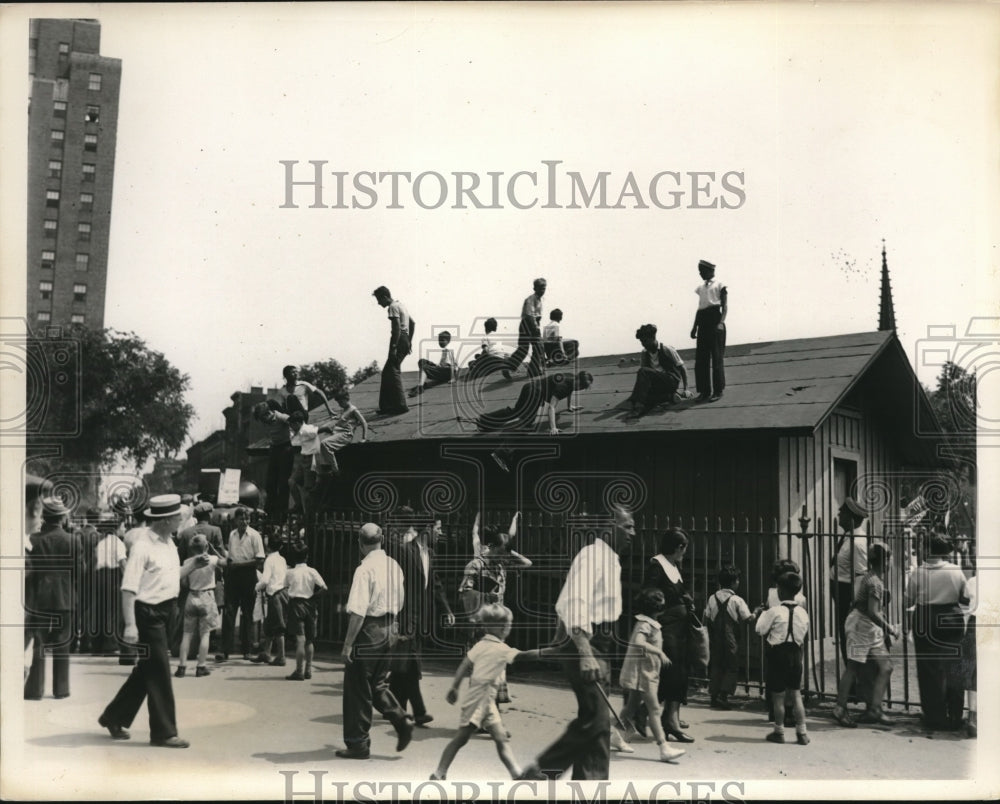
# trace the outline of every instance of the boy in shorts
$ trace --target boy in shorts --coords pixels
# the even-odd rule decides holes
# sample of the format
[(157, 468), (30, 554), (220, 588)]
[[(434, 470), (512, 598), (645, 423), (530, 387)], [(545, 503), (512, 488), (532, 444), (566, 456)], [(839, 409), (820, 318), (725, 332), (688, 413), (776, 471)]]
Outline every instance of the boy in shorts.
[(318, 616), (314, 598), (326, 592), (328, 587), (318, 572), (307, 565), (308, 547), (303, 541), (294, 543), (289, 551), (289, 567), (286, 578), (289, 601), (287, 616), (289, 632), (296, 636), (296, 669), (286, 680), (305, 680), (311, 678), (311, 669)]
[(452, 705), (457, 701), (459, 684), (466, 675), (470, 676), (469, 688), (462, 706), (458, 731), (444, 750), (436, 770), (430, 778), (436, 780), (445, 780), (448, 769), (458, 752), (480, 728), (486, 729), (495, 742), (499, 756), (514, 779), (522, 773), (508, 745), (508, 735), (502, 723), (496, 701), (498, 687), (507, 664), (517, 661), (541, 659), (542, 649), (520, 651), (505, 644), (504, 639), (511, 633), (512, 611), (498, 602), (483, 606), (479, 611), (478, 621), (486, 633), (469, 651), (456, 672), (452, 686), (445, 699)]
[(800, 690), (803, 669), (802, 658), (802, 647), (809, 625), (809, 618), (804, 608), (795, 602), (795, 597), (802, 587), (801, 577), (797, 573), (786, 572), (777, 579), (777, 588), (780, 600), (778, 605), (770, 607), (760, 615), (756, 625), (756, 632), (760, 635), (766, 637), (767, 667), (766, 685), (771, 691), (774, 714), (773, 730), (765, 739), (770, 742), (785, 743), (784, 726), (786, 703), (791, 702), (793, 710), (798, 745), (806, 745), (810, 743), (805, 722), (805, 712)]
[(207, 555), (208, 543), (205, 534), (197, 533), (191, 539), (189, 547), (191, 555), (184, 561), (185, 566), (196, 565), (187, 577), (189, 589), (184, 609), (183, 631), (179, 655), (179, 663), (174, 675), (178, 678), (184, 678), (186, 671), (185, 664), (193, 635), (197, 632), (200, 640), (195, 675), (199, 677), (210, 675), (206, 663), (210, 636), (211, 632), (219, 628), (220, 619), (215, 597), (216, 574), (219, 559), (217, 555)]
[[(267, 599), (266, 614), (264, 624), (264, 635), (263, 648), (260, 654), (251, 661), (257, 663), (264, 663), (274, 666), (285, 666), (286, 610), (288, 606), (287, 579), (287, 562), (281, 553), (282, 541), (280, 533), (275, 530), (267, 534), (267, 556), (264, 562), (262, 576), (256, 586), (256, 592), (265, 592)], [(274, 658), (270, 652), (270, 647), (274, 647)]]

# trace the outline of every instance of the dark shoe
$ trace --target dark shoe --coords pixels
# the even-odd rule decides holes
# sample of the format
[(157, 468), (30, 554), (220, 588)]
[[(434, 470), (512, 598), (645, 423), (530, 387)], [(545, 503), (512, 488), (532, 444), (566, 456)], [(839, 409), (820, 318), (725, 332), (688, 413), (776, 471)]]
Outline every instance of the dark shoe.
[(284, 659), (274, 658), (269, 663), (270, 666), (282, 666), (282, 667), (286, 665), (286, 661)]
[(887, 726), (894, 725), (895, 721), (887, 716), (882, 710), (868, 710), (856, 720), (860, 723)]
[(419, 715), (414, 718), (415, 726), (424, 726), (434, 720), (433, 716), (429, 714), (425, 713), (426, 714)]
[(228, 660), (228, 654), (222, 653), (217, 653), (214, 657), (214, 662), (222, 662)]
[(696, 399), (697, 402), (708, 402), (711, 398), (709, 394), (699, 394)]
[(311, 670), (305, 670), (302, 675), (304, 680), (309, 680), (313, 677), (312, 676)]
[(174, 674), (174, 677), (179, 678), (184, 678), (186, 671), (186, 667), (182, 665), (178, 666)]
[(710, 402), (715, 402), (722, 398), (723, 394), (721, 392), (717, 394), (713, 394), (708, 400)]
[(206, 666), (197, 666), (196, 669), (196, 674), (195, 672), (196, 677), (202, 677), (210, 675), (210, 671), (208, 670)]
[(668, 729), (666, 732), (668, 739), (671, 737), (677, 741), (683, 743), (692, 743), (696, 740), (684, 732), (679, 730)]
[(719, 697), (712, 700), (709, 708), (728, 711), (733, 709), (732, 705), (727, 701), (729, 700)]
[(121, 666), (134, 666), (136, 663), (136, 657), (132, 656), (120, 656), (118, 659), (118, 664)]
[(150, 743), (152, 746), (159, 747), (174, 748), (179, 749), (188, 748), (190, 744), (189, 742), (176, 736), (174, 736), (161, 740), (151, 740)]
[(845, 707), (836, 706), (833, 711), (833, 716), (839, 725), (846, 728), (856, 728), (857, 724)]
[(807, 733), (796, 733), (796, 740), (798, 745), (807, 745), (810, 743), (810, 739)]
[(785, 743), (785, 737), (783, 733), (776, 732), (772, 731), (773, 732), (768, 733), (765, 739), (769, 742), (782, 744)]
[(55, 694), (53, 697), (56, 699), (64, 699), (70, 697), (70, 693), (62, 693), (60, 694)]
[(108, 729), (113, 740), (126, 740), (130, 739), (130, 734), (127, 729), (117, 724), (111, 723), (103, 715), (99, 718), (98, 722), (101, 727)]
[(970, 721), (966, 721), (965, 726), (965, 731), (968, 738), (977, 739), (977, 724)]
[(353, 748), (337, 749), (334, 754), (339, 758), (361, 760), (370, 758), (370, 748)]
[(397, 751), (403, 751), (411, 741), (414, 727), (414, 723), (409, 717), (405, 717), (396, 727), (398, 738), (396, 748)]
[(262, 664), (264, 663), (268, 663), (272, 660), (268, 655), (264, 654), (260, 654), (250, 660), (254, 663)]
[(286, 680), (300, 681), (304, 680), (304, 675), (300, 671), (297, 670), (286, 676)]
[(246, 661), (253, 661), (252, 657), (251, 657), (250, 653), (244, 653), (242, 658)]

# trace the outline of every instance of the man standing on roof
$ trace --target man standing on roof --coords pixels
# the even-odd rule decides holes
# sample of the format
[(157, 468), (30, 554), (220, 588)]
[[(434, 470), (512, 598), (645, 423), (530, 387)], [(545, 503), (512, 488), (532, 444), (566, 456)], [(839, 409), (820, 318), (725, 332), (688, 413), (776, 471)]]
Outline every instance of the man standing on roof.
[(542, 348), (540, 323), (542, 314), (542, 299), (548, 286), (545, 278), (536, 278), (533, 284), (534, 292), (524, 300), (519, 327), (519, 336), (517, 348), (507, 361), (507, 366), (502, 373), (510, 381), (512, 372), (518, 369), (531, 348), (531, 356), (528, 371), (528, 378), (538, 377), (543, 373), (544, 359), (544, 352)]
[(630, 399), (631, 411), (626, 418), (637, 418), (645, 414), (656, 405), (676, 401), (678, 389), (682, 384), (682, 392), (686, 396), (688, 383), (685, 365), (674, 348), (657, 342), (657, 327), (652, 324), (645, 324), (637, 330), (635, 336), (643, 346), (634, 387)]
[(716, 401), (722, 397), (725, 386), (725, 377), (723, 360), (726, 340), (727, 287), (715, 279), (715, 265), (700, 259), (698, 267), (703, 283), (695, 288), (699, 301), (691, 336), (696, 342), (696, 354), (695, 373), (699, 401)]
[(401, 302), (393, 298), (388, 288), (380, 285), (373, 293), (379, 306), (386, 308), (391, 326), (389, 352), (382, 373), (379, 400), (378, 413), (385, 415), (399, 414), (407, 412), (408, 408), (401, 378), (401, 364), (404, 358), (410, 354), (415, 327), (415, 322)]

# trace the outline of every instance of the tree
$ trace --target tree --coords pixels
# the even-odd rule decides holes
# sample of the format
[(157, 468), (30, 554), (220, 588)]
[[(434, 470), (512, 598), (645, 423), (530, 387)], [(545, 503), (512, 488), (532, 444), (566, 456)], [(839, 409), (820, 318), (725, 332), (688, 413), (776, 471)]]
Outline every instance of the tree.
[(176, 454), (186, 437), (195, 410), (183, 399), (191, 380), (172, 366), (162, 353), (152, 350), (134, 334), (75, 326), (64, 340), (31, 339), (28, 344), (29, 354), (40, 371), (28, 373), (27, 399), (39, 400), (38, 409), (29, 413), (28, 455), (49, 453), (53, 444), (61, 446), (62, 454), (53, 462), (106, 468), (117, 461), (133, 462), (140, 468), (151, 456)]
[(356, 385), (368, 378), (379, 373), (380, 369), (377, 361), (372, 361), (371, 363), (357, 370), (351, 377), (351, 384)]
[[(299, 368), (299, 378), (315, 385), (331, 398), (339, 391), (344, 388), (358, 383), (379, 371), (378, 363), (375, 361), (357, 370), (348, 378), (346, 368), (336, 359), (331, 358), (327, 360), (304, 365)], [(310, 405), (315, 405), (316, 401), (310, 399)]]

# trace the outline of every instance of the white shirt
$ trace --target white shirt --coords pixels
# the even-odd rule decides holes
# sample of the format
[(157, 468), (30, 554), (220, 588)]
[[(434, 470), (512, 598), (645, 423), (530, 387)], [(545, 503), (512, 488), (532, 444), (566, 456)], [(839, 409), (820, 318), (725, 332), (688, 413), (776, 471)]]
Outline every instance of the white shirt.
[(492, 634), (486, 634), (469, 650), (467, 656), (473, 667), (469, 684), (469, 698), (473, 696), (474, 692), (480, 688), (499, 684), (501, 675), (508, 664), (512, 663), (520, 651), (511, 647)]
[[(780, 604), (780, 598), (776, 587), (770, 587), (768, 590), (766, 605), (769, 608)], [(794, 601), (798, 606), (806, 606), (806, 597), (800, 592), (794, 596)]]
[[(841, 583), (852, 583), (854, 579), (863, 575), (867, 572), (867, 540), (865, 536), (847, 536), (837, 553), (835, 565), (835, 574), (831, 571), (831, 576)], [(853, 561), (853, 579), (851, 569)]]
[(715, 278), (702, 283), (695, 288), (695, 292), (699, 298), (698, 309), (704, 309), (713, 306), (717, 306), (721, 305), (721, 296), (725, 286)]
[(325, 590), (327, 587), (318, 571), (304, 563), (299, 563), (294, 567), (287, 570), (286, 579), (289, 598), (311, 598), (317, 588)]
[(300, 427), (298, 433), (294, 433), (290, 428), (290, 443), (294, 446), (301, 446), (301, 455), (311, 455), (318, 454), (319, 450), (319, 439), (318, 426), (304, 423)]
[(120, 561), (127, 558), (127, 553), (124, 543), (114, 532), (106, 536), (96, 545), (95, 552), (95, 569), (114, 569), (118, 567)]
[(915, 605), (944, 605), (956, 603), (962, 598), (968, 597), (967, 590), (967, 582), (964, 574), (958, 566), (939, 557), (931, 557), (910, 574), (906, 587), (905, 598), (907, 607)]
[(488, 336), (483, 338), (482, 345), (484, 352), (489, 355), (502, 358), (506, 357), (507, 353), (503, 346), (497, 341), (493, 340)]
[(543, 329), (543, 339), (546, 341), (558, 341), (560, 338), (560, 328), (559, 323), (554, 321), (545, 325)]
[(286, 559), (277, 552), (273, 552), (266, 557), (263, 566), (262, 577), (257, 586), (262, 589), (270, 596), (275, 594), (286, 587), (288, 570)]
[(399, 320), (400, 333), (409, 335), (410, 319), (408, 312), (402, 303), (397, 300), (393, 300), (387, 308), (387, 317), (391, 319), (395, 318)]
[(180, 562), (176, 547), (171, 539), (161, 540), (153, 531), (146, 529), (146, 533), (136, 539), (127, 560), (121, 587), (122, 591), (127, 591), (135, 593), (137, 601), (153, 605), (178, 597), (180, 588)]
[(362, 616), (378, 617), (387, 614), (396, 614), (401, 610), (404, 600), (404, 576), (399, 564), (380, 548), (368, 553), (355, 570), (346, 607), (347, 613)]
[(123, 543), (126, 549), (126, 553), (130, 554), (135, 543), (140, 537), (152, 532), (146, 527), (141, 525), (130, 529), (123, 535)]
[[(782, 601), (779, 605), (769, 608), (760, 615), (756, 625), (756, 633), (766, 637), (769, 645), (778, 645), (784, 643), (787, 638), (789, 613), (784, 603), (791, 603), (795, 601)], [(803, 644), (808, 629), (809, 619), (805, 609), (800, 606), (796, 605), (792, 612), (792, 640), (799, 645)]]
[(245, 534), (241, 536), (238, 529), (233, 529), (230, 534), (228, 545), (228, 558), (234, 562), (243, 562), (258, 558), (265, 558), (261, 534), (251, 527), (247, 526)]
[(603, 539), (597, 538), (593, 543), (582, 548), (571, 564), (566, 580), (555, 605), (556, 612), (570, 634), (575, 627), (588, 634), (593, 634), (593, 624), (612, 623), (618, 620), (622, 612), (621, 567), (618, 554)]
[(728, 589), (721, 589), (709, 597), (704, 613), (704, 620), (714, 620), (719, 613), (719, 601), (722, 600), (722, 605), (728, 615), (732, 617), (735, 612), (737, 622), (741, 622), (751, 619), (752, 615), (745, 600)]
[(291, 396), (295, 396), (304, 411), (309, 411), (309, 395), (318, 393), (317, 387), (309, 382), (298, 380), (293, 390), (289, 391), (286, 385), (279, 388), (278, 392), (283, 405), (287, 406), (287, 398)]

